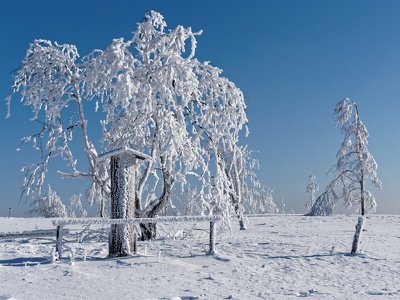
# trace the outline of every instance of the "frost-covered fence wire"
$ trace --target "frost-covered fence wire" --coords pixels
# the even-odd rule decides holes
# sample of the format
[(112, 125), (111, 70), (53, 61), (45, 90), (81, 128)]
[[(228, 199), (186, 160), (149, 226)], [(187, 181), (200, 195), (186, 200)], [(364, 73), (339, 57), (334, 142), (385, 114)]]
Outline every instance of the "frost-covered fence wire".
[(109, 237), (109, 229), (103, 226), (100, 228), (96, 228), (98, 229), (91, 228), (91, 225), (83, 225), (84, 229), (78, 232), (69, 234), (70, 238), (78, 243), (88, 242), (93, 241), (98, 242), (107, 240)]
[(215, 254), (215, 223), (223, 218), (219, 215), (214, 216), (180, 216), (168, 217), (146, 218), (135, 218), (115, 219), (93, 218), (84, 218), (58, 219), (53, 221), (53, 225), (57, 227), (56, 234), (56, 251), (60, 260), (62, 255), (62, 239), (64, 227), (68, 225), (100, 225), (123, 224), (155, 223), (182, 222), (210, 222), (209, 249), (209, 254)]
[[(10, 232), (4, 232), (0, 233), (0, 238), (4, 238), (8, 239), (13, 238), (36, 238), (47, 237), (56, 235), (56, 230), (52, 229), (53, 230), (36, 230), (30, 231)], [(69, 234), (69, 230), (64, 228), (63, 233), (64, 234)]]
[[(164, 237), (168, 238), (185, 240), (183, 239), (201, 239), (209, 235), (209, 230), (206, 228), (199, 228), (199, 222), (193, 222), (193, 225), (189, 228), (182, 228), (182, 223), (176, 222), (171, 223), (162, 223), (158, 224), (157, 230), (157, 234), (160, 238)], [(218, 232), (216, 232), (216, 239), (218, 236)], [(189, 223), (191, 222), (186, 222)]]

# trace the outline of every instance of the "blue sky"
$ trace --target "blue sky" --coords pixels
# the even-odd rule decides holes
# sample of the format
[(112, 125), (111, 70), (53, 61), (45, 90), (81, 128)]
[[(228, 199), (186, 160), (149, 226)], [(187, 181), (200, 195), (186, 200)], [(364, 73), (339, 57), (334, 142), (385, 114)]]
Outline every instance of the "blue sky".
[[(287, 210), (303, 213), (308, 196), (305, 191), (309, 175), (314, 174), (322, 190), (333, 177), (325, 174), (335, 162), (335, 156), (344, 138), (334, 124), (333, 113), (334, 105), (346, 96), (358, 103), (361, 118), (370, 133), (370, 150), (379, 164), (378, 175), (383, 183), (383, 191), (370, 188), (378, 202), (378, 213), (400, 213), (399, 189), (400, 181), (400, 120), (398, 116), (400, 109), (400, 1), (381, 1), (258, 0), (246, 1), (155, 1), (101, 1), (0, 1), (0, 32), (2, 43), (0, 50), (0, 98), (4, 99), (11, 91), (12, 78), (10, 72), (20, 65), (30, 42), (38, 38), (76, 45), (80, 54), (84, 56), (96, 48), (103, 49), (108, 46), (112, 39), (120, 37), (129, 38), (147, 10), (152, 9), (163, 14), (170, 29), (180, 25), (192, 27), (193, 31), (204, 30), (198, 38), (197, 57), (200, 61), (208, 61), (224, 70), (223, 75), (235, 83), (245, 94), (251, 135), (242, 142), (259, 151), (256, 155), (260, 162), (259, 178), (264, 185), (275, 189), (274, 198), (279, 203), (283, 197)], [(5, 102), (0, 108), (1, 143), (0, 152), (2, 158), (0, 176), (0, 216), (8, 216), (8, 208), (12, 208), (13, 215), (20, 215), (28, 209), (28, 204), (18, 204), (23, 175), (19, 171), (25, 163), (38, 161), (38, 155), (27, 144), (17, 153), (21, 137), (33, 134), (29, 111), (16, 101), (12, 105), (11, 117), (7, 120)], [(55, 176), (49, 176), (51, 185), (67, 202), (72, 194), (84, 191), (87, 181), (60, 180)]]

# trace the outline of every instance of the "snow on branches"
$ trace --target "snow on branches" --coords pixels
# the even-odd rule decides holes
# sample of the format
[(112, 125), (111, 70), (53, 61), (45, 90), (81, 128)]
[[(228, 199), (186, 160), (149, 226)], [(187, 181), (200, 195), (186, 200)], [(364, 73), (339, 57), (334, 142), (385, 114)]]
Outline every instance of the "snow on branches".
[[(34, 114), (34, 120), (38, 117), (39, 111), (44, 110), (46, 119), (52, 120), (53, 124), (57, 124), (62, 109), (67, 106), (69, 101), (76, 97), (74, 89), (74, 82), (79, 76), (79, 69), (75, 64), (79, 56), (76, 47), (72, 45), (59, 45), (56, 41), (53, 46), (52, 42), (45, 40), (36, 40), (30, 46), (28, 50), (24, 61), (15, 78), (14, 87), (14, 92), (20, 91), (21, 97), (21, 102), (31, 107)], [(10, 114), (10, 105), (11, 97), (7, 97), (8, 111), (8, 117)]]
[(26, 212), (27, 215), (39, 216), (47, 218), (56, 218), (60, 217), (64, 218), (67, 217), (67, 211), (65, 205), (63, 204), (59, 195), (48, 186), (48, 190), (47, 194), (43, 197), (32, 202), (30, 206), (32, 209)]
[(340, 126), (341, 132), (345, 134), (344, 140), (340, 149), (337, 153), (337, 163), (332, 168), (335, 177), (327, 186), (324, 193), (317, 198), (309, 214), (310, 215), (328, 215), (333, 213), (335, 206), (339, 199), (343, 199), (346, 207), (351, 208), (359, 212), (363, 215), (367, 212), (374, 212), (376, 209), (376, 200), (365, 186), (367, 178), (380, 190), (383, 186), (377, 175), (377, 164), (375, 160), (368, 150), (368, 132), (365, 126), (361, 121), (356, 103), (348, 98), (345, 98), (335, 106), (334, 115), (336, 122), (336, 126)]
[(306, 204), (306, 212), (309, 212), (315, 202), (315, 191), (316, 193), (319, 189), (319, 186), (317, 182), (316, 183), (316, 178), (314, 175), (310, 175), (309, 178), (309, 182), (306, 188), (306, 193), (310, 193), (309, 200)]
[[(136, 206), (137, 217), (154, 217), (170, 201), (173, 188), (176, 183), (186, 184), (189, 177), (193, 178), (202, 201), (203, 213), (207, 215), (217, 213), (227, 214), (239, 209), (240, 191), (236, 182), (240, 177), (238, 171), (253, 176), (248, 170), (252, 168), (251, 164), (243, 165), (244, 160), (249, 161), (247, 150), (238, 146), (239, 134), (244, 128), (247, 134), (247, 119), (243, 94), (231, 81), (221, 76), (222, 70), (206, 62), (200, 62), (195, 58), (196, 38), (201, 32), (193, 32), (191, 28), (178, 27), (169, 30), (162, 15), (154, 11), (148, 11), (130, 40), (114, 39), (106, 50), (96, 50), (84, 57), (80, 58), (75, 46), (53, 44), (49, 41), (37, 40), (30, 47), (22, 66), (15, 75), (14, 94), (20, 92), (22, 102), (32, 108), (35, 120), (43, 116), (43, 133), (27, 137), (24, 141), (40, 140), (40, 144), (46, 144), (43, 164), (27, 166), (23, 193), (27, 196), (40, 191), (51, 158), (59, 155), (68, 161), (71, 172), (61, 174), (65, 177), (85, 177), (93, 181), (88, 195), (101, 195), (106, 198), (110, 191), (108, 167), (96, 162), (97, 151), (88, 134), (88, 121), (84, 115), (85, 101), (96, 101), (96, 108), (103, 111), (101, 123), (103, 152), (122, 147), (128, 147), (149, 155), (153, 159), (136, 167)], [(87, 172), (78, 171), (75, 159), (69, 146), (72, 141), (72, 131), (75, 127), (80, 130), (89, 167)], [(75, 103), (74, 109), (68, 108), (70, 101)], [(11, 96), (7, 100), (10, 108)]]

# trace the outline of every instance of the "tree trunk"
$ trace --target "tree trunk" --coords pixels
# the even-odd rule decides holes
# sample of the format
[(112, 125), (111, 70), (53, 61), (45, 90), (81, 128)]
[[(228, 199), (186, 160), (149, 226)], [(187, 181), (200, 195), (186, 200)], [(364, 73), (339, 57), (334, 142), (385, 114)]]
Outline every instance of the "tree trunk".
[(247, 230), (247, 227), (245, 222), (244, 217), (243, 211), (241, 211), (240, 204), (237, 202), (234, 207), (235, 211), (236, 214), (239, 221), (240, 230)]
[[(143, 217), (149, 218), (153, 218), (157, 217), (159, 213), (169, 202), (171, 198), (174, 181), (171, 177), (169, 171), (163, 169), (163, 174), (164, 182), (163, 191), (160, 197), (149, 204), (150, 210), (145, 213)], [(156, 238), (157, 228), (157, 223), (145, 223), (140, 225), (141, 231), (141, 240), (150, 240)]]
[(247, 227), (244, 220), (242, 219), (244, 218), (240, 218), (239, 220), (240, 230), (247, 230)]
[(105, 217), (104, 196), (105, 196), (103, 190), (102, 193), (102, 197), (100, 201), (100, 209), (99, 213), (101, 218), (104, 218)]
[(355, 234), (353, 240), (351, 253), (354, 254), (356, 253), (359, 247), (361, 236), (365, 220), (365, 218), (363, 217), (359, 217), (358, 220), (358, 224), (357, 222)]
[(214, 255), (215, 253), (215, 223), (216, 222), (212, 221), (210, 223), (210, 234), (209, 239), (210, 239), (209, 244), (210, 250), (209, 248), (209, 253), (210, 255)]
[[(135, 218), (134, 173), (134, 157), (128, 153), (122, 153), (111, 157), (110, 163), (111, 165), (111, 219)], [(126, 256), (132, 253), (136, 253), (136, 233), (134, 224), (112, 224), (111, 226), (109, 242), (109, 256), (115, 257), (122, 256)]]
[(361, 172), (361, 178), (360, 182), (361, 196), (361, 215), (364, 216), (365, 214), (365, 205), (364, 188), (364, 175), (362, 169)]
[(148, 240), (152, 240), (156, 238), (157, 228), (156, 223), (142, 223), (140, 224), (141, 234), (141, 240), (144, 241)]
[(239, 221), (240, 230), (247, 230), (247, 227), (244, 218), (244, 214), (241, 208), (241, 205), (237, 199), (234, 194), (230, 193), (230, 196), (232, 204), (233, 204), (236, 215)]

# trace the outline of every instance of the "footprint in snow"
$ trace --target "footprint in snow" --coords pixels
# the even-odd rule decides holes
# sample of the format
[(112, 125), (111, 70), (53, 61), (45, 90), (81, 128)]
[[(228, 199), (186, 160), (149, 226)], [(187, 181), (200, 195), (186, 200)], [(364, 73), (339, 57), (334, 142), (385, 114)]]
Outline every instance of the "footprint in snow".
[(317, 294), (318, 292), (314, 290), (310, 290), (305, 292), (302, 291), (297, 294), (297, 297), (308, 297), (313, 294)]

